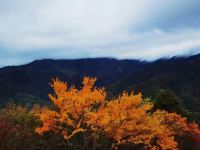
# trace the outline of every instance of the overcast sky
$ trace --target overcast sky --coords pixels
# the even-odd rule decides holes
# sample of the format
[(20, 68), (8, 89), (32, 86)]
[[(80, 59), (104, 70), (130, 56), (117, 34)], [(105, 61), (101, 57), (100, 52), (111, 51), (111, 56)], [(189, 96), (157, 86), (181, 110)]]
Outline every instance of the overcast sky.
[(200, 52), (200, 0), (0, 0), (0, 66), (11, 65), (16, 65), (26, 63), (36, 59), (49, 58), (64, 59), (68, 59), (92, 57), (112, 57), (122, 59), (127, 58), (151, 60), (163, 57), (171, 57), (177, 55), (188, 55), (195, 54)]

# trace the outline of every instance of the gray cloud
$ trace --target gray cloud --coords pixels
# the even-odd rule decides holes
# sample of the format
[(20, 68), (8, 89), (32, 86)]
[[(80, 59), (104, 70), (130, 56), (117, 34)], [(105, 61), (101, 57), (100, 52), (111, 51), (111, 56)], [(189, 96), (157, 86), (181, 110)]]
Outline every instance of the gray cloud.
[(168, 57), (176, 55), (184, 55), (190, 53), (195, 53), (200, 52), (200, 33), (199, 22), (200, 24), (199, 10), (200, 2), (197, 0), (169, 0), (165, 1), (155, 0), (150, 1), (148, 0), (81, 0), (42, 0), (18, 0), (20, 1), (10, 0), (5, 1), (0, 0), (0, 66), (25, 63), (34, 59), (49, 58), (70, 58), (93, 57), (104, 57), (131, 58), (151, 60), (161, 57)]

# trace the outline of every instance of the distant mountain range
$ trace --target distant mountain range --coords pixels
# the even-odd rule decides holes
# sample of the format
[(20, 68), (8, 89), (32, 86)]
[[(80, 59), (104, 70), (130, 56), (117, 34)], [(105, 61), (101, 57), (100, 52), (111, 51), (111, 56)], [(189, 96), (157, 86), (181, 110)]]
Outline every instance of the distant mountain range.
[(98, 77), (97, 86), (103, 86), (108, 89), (109, 95), (114, 96), (120, 93), (124, 90), (129, 90), (135, 89), (135, 91), (141, 91), (145, 97), (150, 97), (155, 95), (158, 90), (163, 89), (171, 89), (179, 96), (185, 106), (191, 110), (200, 112), (200, 54), (190, 57), (176, 57), (169, 59), (162, 59), (152, 62), (144, 62), (136, 60), (119, 60), (108, 58), (81, 59), (71, 60), (55, 60), (49, 59), (41, 60), (37, 60), (25, 65), (5, 67), (0, 69), (0, 103), (2, 104), (11, 101), (25, 103), (45, 103), (48, 101), (47, 94), (52, 91), (49, 85), (52, 78), (57, 77), (69, 83), (80, 87), (81, 81), (84, 76)]

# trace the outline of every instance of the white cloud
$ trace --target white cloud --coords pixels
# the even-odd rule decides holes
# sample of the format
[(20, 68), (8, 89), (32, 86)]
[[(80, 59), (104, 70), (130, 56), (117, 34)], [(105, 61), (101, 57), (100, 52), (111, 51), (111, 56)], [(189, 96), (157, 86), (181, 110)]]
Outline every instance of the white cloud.
[[(169, 20), (170, 16), (174, 16), (172, 9), (180, 15), (188, 14), (190, 12), (187, 7), (182, 5), (183, 0), (170, 0), (166, 1), (154, 0), (151, 1), (147, 0), (41, 0), (8, 0), (6, 1), (0, 0), (0, 44), (8, 52), (3, 51), (6, 55), (7, 59), (12, 59), (14, 53), (17, 58), (21, 62), (33, 59), (48, 57), (58, 58), (100, 57), (135, 58), (149, 59), (149, 60), (161, 57), (187, 53), (194, 49), (198, 51), (200, 47), (200, 30), (193, 28), (192, 24), (187, 27), (178, 29)], [(183, 1), (188, 4), (199, 4), (197, 0)], [(169, 26), (167, 31), (162, 24), (166, 24)], [(175, 23), (180, 26), (180, 21)], [(0, 59), (5, 56), (0, 54)], [(181, 18), (180, 16), (177, 20)]]

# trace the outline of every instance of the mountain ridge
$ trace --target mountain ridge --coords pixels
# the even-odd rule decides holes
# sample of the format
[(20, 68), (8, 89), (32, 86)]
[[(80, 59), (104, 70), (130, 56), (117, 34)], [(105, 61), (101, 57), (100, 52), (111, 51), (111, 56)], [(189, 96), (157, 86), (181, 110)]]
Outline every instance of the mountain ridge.
[[(190, 109), (192, 103), (200, 107), (200, 96), (198, 92), (200, 93), (200, 79), (197, 77), (200, 76), (200, 54), (197, 55), (182, 57), (173, 57), (169, 59), (161, 59), (151, 62), (127, 59), (121, 60), (110, 58), (95, 58), (73, 59), (68, 60), (63, 59), (59, 60), (53, 59), (48, 59), (36, 60), (28, 64), (17, 66), (9, 66), (0, 68), (0, 103), (5, 103), (11, 100), (18, 102), (28, 103), (37, 101), (44, 102), (48, 101), (47, 95), (51, 90), (50, 85), (51, 79), (57, 77), (71, 84), (75, 84), (76, 86), (80, 86), (82, 78), (85, 76), (98, 77), (97, 86), (105, 86), (112, 95), (120, 93), (124, 90), (130, 90), (134, 89), (137, 91), (142, 91), (145, 97), (153, 96), (158, 89), (173, 89), (176, 93)], [(190, 89), (191, 93), (183, 92), (179, 92), (184, 89), (186, 90)], [(194, 110), (200, 111), (199, 108), (194, 108)], [(183, 93), (188, 93), (186, 97)], [(188, 100), (190, 96), (192, 100)]]

